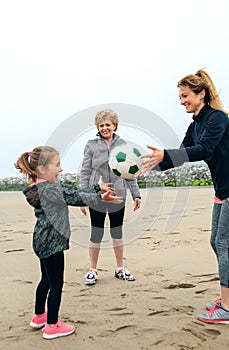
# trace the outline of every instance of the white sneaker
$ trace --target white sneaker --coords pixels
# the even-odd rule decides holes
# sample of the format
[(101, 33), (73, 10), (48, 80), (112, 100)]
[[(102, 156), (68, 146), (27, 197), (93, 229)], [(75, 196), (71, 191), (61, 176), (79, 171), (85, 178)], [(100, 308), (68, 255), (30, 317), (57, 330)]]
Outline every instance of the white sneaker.
[(119, 270), (116, 267), (115, 273), (115, 277), (119, 279), (130, 281), (134, 281), (135, 279), (133, 275), (124, 267), (123, 268)]
[(97, 272), (94, 270), (91, 269), (86, 273), (85, 278), (85, 284), (88, 285), (93, 285), (97, 282), (98, 276)]

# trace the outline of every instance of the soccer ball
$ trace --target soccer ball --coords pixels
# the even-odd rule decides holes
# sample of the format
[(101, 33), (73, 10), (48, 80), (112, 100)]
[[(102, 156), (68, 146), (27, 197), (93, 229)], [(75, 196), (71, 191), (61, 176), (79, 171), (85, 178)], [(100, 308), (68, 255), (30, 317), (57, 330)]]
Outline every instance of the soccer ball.
[(142, 154), (138, 146), (136, 146), (129, 142), (114, 147), (110, 153), (109, 161), (109, 165), (114, 174), (121, 178), (127, 179), (129, 178), (133, 178), (137, 175), (139, 174), (140, 170), (141, 159), (140, 157)]

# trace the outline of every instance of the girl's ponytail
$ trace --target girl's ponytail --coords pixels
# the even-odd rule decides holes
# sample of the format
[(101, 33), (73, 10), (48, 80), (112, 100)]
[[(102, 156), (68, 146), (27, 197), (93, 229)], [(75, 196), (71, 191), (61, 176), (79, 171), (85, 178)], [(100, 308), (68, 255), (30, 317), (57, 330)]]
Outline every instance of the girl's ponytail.
[(41, 146), (34, 148), (32, 152), (24, 152), (18, 159), (15, 165), (16, 169), (20, 169), (18, 170), (23, 174), (27, 176), (29, 181), (36, 182), (37, 176), (37, 168), (39, 165), (45, 167), (47, 167), (50, 162), (55, 155), (58, 154), (58, 151), (52, 147), (48, 146)]
[(21, 173), (27, 176), (29, 181), (35, 182), (37, 177), (36, 170), (31, 164), (30, 159), (32, 156), (32, 152), (24, 152), (18, 159), (15, 165), (16, 169), (19, 169)]

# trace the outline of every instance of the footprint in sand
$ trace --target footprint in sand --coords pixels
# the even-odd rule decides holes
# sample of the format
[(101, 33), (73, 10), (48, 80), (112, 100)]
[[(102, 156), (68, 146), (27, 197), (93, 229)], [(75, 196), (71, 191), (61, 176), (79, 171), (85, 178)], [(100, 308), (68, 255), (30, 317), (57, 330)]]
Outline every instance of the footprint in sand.
[(110, 329), (105, 330), (97, 336), (101, 337), (105, 337), (111, 335), (115, 335), (113, 334), (119, 333), (123, 331), (126, 331), (126, 329), (133, 330), (137, 328), (137, 326), (133, 325), (124, 325), (120, 327), (119, 327), (114, 330)]
[(203, 289), (201, 290), (195, 291), (195, 294), (203, 294), (207, 291), (209, 290), (207, 289)]
[(205, 329), (205, 331), (206, 333), (211, 335), (211, 336), (215, 338), (213, 338), (214, 340), (217, 336), (221, 335), (221, 332), (215, 329)]
[(146, 315), (148, 316), (152, 316), (160, 314), (164, 316), (165, 316), (169, 315), (170, 311), (169, 309), (167, 310), (156, 310), (151, 312)]
[(187, 325), (187, 327), (183, 327), (182, 329), (183, 331), (191, 333), (193, 335), (204, 342), (204, 341), (209, 340), (210, 337), (213, 340), (217, 338), (217, 337), (221, 335), (221, 332), (217, 330), (213, 329), (205, 329), (201, 328), (200, 330), (200, 326), (202, 327), (202, 323), (201, 326), (199, 323), (195, 322), (194, 322), (197, 326), (197, 328), (195, 328), (191, 325)]
[(152, 297), (152, 299), (161, 300), (165, 300), (166, 298), (167, 297), (159, 296), (154, 296), (156, 297)]
[(8, 250), (4, 252), (7, 253), (18, 252), (25, 251), (25, 249), (24, 248), (20, 248), (18, 249)]
[[(24, 235), (32, 234), (31, 233), (31, 231), (20, 231), (18, 232)], [(15, 231), (14, 233), (16, 233)]]
[(134, 313), (131, 311), (121, 312), (120, 314), (120, 311), (127, 310), (127, 308), (125, 307), (113, 307), (115, 308), (107, 309), (104, 311), (115, 312), (119, 312), (117, 313), (112, 313), (112, 315), (119, 316), (131, 315)]
[[(168, 334), (166, 338), (167, 342), (164, 346), (165, 347), (160, 347), (161, 349), (165, 348), (167, 349), (166, 345), (167, 345), (169, 341), (169, 348), (174, 349), (187, 350), (191, 350), (198, 349), (201, 345), (201, 350), (202, 348), (201, 343), (203, 343), (203, 349), (209, 348), (204, 346), (205, 342), (210, 340), (210, 341), (214, 340), (219, 336), (221, 335), (220, 331), (211, 329), (206, 329), (202, 327), (203, 326), (196, 322), (191, 323), (193, 324), (188, 324), (183, 327), (177, 332), (176, 333), (176, 341), (174, 338), (174, 333), (172, 334)], [(165, 342), (165, 338), (160, 337), (156, 342), (151, 345), (154, 346), (161, 344)], [(181, 339), (187, 339), (187, 344), (185, 345), (180, 343)], [(193, 336), (191, 338), (187, 335), (189, 334)]]
[(219, 277), (217, 276), (218, 277), (214, 277), (208, 280), (198, 282), (198, 283), (202, 283), (215, 281), (219, 281)]
[[(201, 283), (214, 281), (218, 281), (219, 279), (219, 277), (217, 273), (210, 273), (208, 274), (200, 274), (196, 275), (192, 274), (187, 274), (187, 275), (192, 277), (195, 278), (202, 279), (196, 283)], [(212, 277), (209, 279), (203, 279), (203, 277)]]
[(196, 287), (196, 285), (189, 283), (174, 283), (176, 284), (171, 284), (168, 286), (163, 288), (166, 289), (177, 289), (182, 288), (180, 289), (184, 288), (184, 289), (188, 288), (192, 288)]
[(77, 324), (88, 325), (88, 322), (79, 320), (75, 321), (73, 321)]
[(182, 233), (178, 231), (174, 231), (170, 233), (167, 234), (170, 235), (175, 235), (180, 234)]
[(25, 281), (21, 280), (13, 280), (11, 281), (16, 283), (23, 284), (33, 284), (33, 282), (32, 281), (24, 280)]
[(14, 241), (14, 239), (3, 239), (5, 240), (1, 240), (0, 243), (11, 242), (9, 241)]
[(65, 282), (66, 285), (72, 287), (74, 287), (82, 284), (79, 283), (77, 282), (72, 281), (74, 282)]
[(148, 314), (146, 315), (148, 316), (152, 316), (160, 314), (163, 316), (169, 316), (171, 314), (178, 313), (188, 315), (193, 315), (193, 314), (195, 310), (192, 306), (176, 306), (169, 309), (161, 309), (157, 310), (149, 308), (149, 310), (154, 310)]
[[(188, 274), (195, 278), (201, 279), (196, 283), (198, 284), (202, 283), (215, 281), (219, 281), (219, 277), (218, 274), (206, 274), (198, 275), (194, 275)], [(205, 279), (203, 278), (206, 277), (210, 277), (212, 278)]]

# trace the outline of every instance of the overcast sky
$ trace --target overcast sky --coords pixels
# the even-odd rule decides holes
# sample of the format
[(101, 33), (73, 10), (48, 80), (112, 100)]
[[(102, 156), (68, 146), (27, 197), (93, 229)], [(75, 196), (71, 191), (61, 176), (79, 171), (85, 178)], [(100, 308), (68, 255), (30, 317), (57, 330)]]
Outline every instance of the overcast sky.
[[(38, 1), (28, 0), (1, 0), (0, 5), (0, 31), (1, 35), (0, 50), (0, 112), (1, 118), (0, 177), (20, 175), (12, 165), (22, 152), (31, 150), (38, 145), (45, 144), (56, 129), (71, 116), (77, 114), (81, 123), (79, 112), (94, 106), (114, 104), (125, 104), (138, 106), (154, 112), (169, 125), (181, 140), (191, 118), (179, 104), (177, 81), (187, 74), (194, 73), (200, 68), (206, 67), (221, 95), (225, 107), (229, 108), (229, 49), (228, 0), (194, 0), (187, 2), (179, 0), (118, 0), (114, 1), (104, 0), (73, 1), (43, 0)], [(63, 160), (64, 170), (72, 172), (77, 169), (77, 163), (82, 157), (82, 148), (78, 152), (74, 151)], [(83, 143), (97, 131), (92, 129), (81, 138)], [(147, 140), (142, 134), (138, 142), (144, 147)], [(125, 129), (120, 128), (120, 136), (127, 137)], [(91, 129), (94, 124), (94, 113), (91, 117)], [(122, 116), (121, 124), (126, 122)]]

